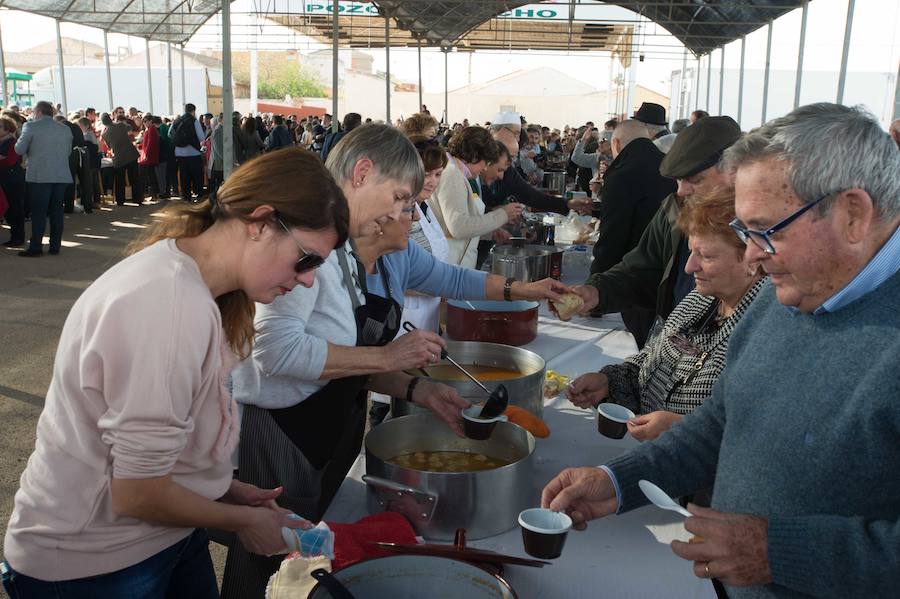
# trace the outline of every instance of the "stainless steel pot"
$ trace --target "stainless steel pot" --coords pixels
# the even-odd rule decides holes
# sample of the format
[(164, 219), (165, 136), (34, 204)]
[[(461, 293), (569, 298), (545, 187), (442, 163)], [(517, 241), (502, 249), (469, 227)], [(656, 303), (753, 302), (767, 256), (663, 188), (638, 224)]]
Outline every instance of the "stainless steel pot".
[[(533, 457), (535, 439), (528, 431), (508, 422), (499, 422), (489, 439), (481, 441), (458, 437), (441, 421), (431, 414), (416, 414), (386, 421), (368, 433), (365, 439), (366, 462), (367, 506), (371, 513), (385, 510), (398, 512), (406, 516), (418, 534), (428, 539), (453, 540), (457, 529), (464, 528), (469, 539), (490, 537), (514, 528), (520, 511), (535, 505), (541, 489), (535, 484)], [(505, 467), (474, 472), (441, 473), (415, 470), (398, 466), (387, 461), (398, 456), (421, 451), (458, 451), (478, 453), (512, 462)]]
[[(462, 366), (476, 364), (482, 366), (490, 366), (520, 370), (522, 377), (501, 381), (482, 381), (488, 390), (492, 391), (502, 383), (507, 388), (511, 404), (525, 409), (539, 417), (543, 417), (543, 387), (546, 370), (546, 364), (543, 358), (534, 352), (517, 347), (495, 343), (447, 341), (447, 353)], [(467, 379), (463, 378), (450, 380), (433, 375), (432, 379), (455, 388), (461, 396), (474, 403), (485, 401), (487, 397), (483, 390)], [(395, 417), (416, 413), (431, 413), (427, 409), (411, 404), (402, 398), (391, 398), (391, 413)], [(422, 375), (421, 369), (408, 372), (414, 375)], [(448, 361), (440, 361), (437, 365), (449, 365)], [(425, 367), (425, 373), (431, 372)]]
[[(447, 558), (427, 556), (390, 556), (363, 561), (332, 573), (357, 599), (385, 598), (396, 599), (420, 599), (424, 597), (447, 597), (473, 599), (516, 599), (517, 595), (505, 580), (469, 563)], [(308, 599), (329, 599), (333, 597), (322, 584), (317, 584), (310, 593)]]
[(544, 188), (546, 188), (560, 195), (564, 195), (566, 190), (566, 171), (545, 171), (544, 174), (542, 183)]
[(523, 247), (515, 247), (511, 245), (495, 245), (492, 249), (491, 273), (507, 278), (511, 277), (523, 282), (531, 282), (547, 278), (558, 271), (561, 275), (562, 258), (564, 251), (556, 246), (534, 245), (527, 245)]

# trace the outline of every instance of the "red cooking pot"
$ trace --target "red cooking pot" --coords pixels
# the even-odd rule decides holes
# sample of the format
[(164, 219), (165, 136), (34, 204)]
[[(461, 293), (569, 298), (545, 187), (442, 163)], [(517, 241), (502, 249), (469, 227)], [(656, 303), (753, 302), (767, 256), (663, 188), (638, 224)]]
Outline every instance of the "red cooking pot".
[(481, 300), (475, 301), (449, 300), (447, 304), (446, 321), (448, 337), (458, 341), (477, 341), (519, 346), (526, 344), (534, 340), (537, 334), (539, 302), (530, 301), (499, 301)]

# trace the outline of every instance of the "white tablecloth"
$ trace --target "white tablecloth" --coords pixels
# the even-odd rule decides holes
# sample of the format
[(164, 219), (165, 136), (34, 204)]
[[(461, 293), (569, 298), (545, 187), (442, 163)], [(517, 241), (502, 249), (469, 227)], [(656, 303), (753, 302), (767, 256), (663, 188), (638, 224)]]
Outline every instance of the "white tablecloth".
[[(685, 540), (689, 537), (681, 523), (683, 518), (650, 506), (619, 516), (612, 516), (590, 523), (586, 531), (569, 533), (563, 555), (550, 566), (542, 568), (507, 566), (505, 577), (522, 599), (605, 597), (658, 597), (677, 598), (716, 597), (709, 581), (693, 577), (692, 564), (675, 556), (667, 544), (676, 537)], [(618, 362), (637, 351), (634, 341), (617, 316), (598, 319), (578, 317), (567, 323), (560, 322), (542, 309), (538, 339), (524, 347), (544, 357), (549, 368), (569, 376), (597, 370), (605, 365)], [(538, 441), (535, 457), (534, 506), (540, 505), (540, 489), (565, 467), (599, 465), (637, 444), (630, 436), (617, 442), (598, 435), (592, 412), (576, 408), (565, 398), (556, 398), (545, 403), (544, 418), (551, 430), (551, 437)], [(366, 486), (361, 482), (366, 460), (360, 455), (325, 516), (328, 521), (352, 522), (366, 515)], [(519, 527), (515, 527), (502, 535), (471, 542), (472, 546), (525, 557)]]

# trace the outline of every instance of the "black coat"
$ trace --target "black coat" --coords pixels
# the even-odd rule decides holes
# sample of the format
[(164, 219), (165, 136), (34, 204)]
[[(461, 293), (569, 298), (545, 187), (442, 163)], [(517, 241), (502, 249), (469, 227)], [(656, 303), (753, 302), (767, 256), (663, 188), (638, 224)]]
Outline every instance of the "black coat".
[(649, 139), (639, 138), (629, 143), (610, 165), (604, 174), (604, 185), (598, 215), (601, 221), (599, 239), (594, 248), (594, 259), (591, 269), (591, 273), (602, 273), (619, 263), (624, 255), (637, 245), (645, 229), (658, 210), (663, 199), (677, 189), (676, 181), (659, 175), (659, 166), (665, 156)]
[(487, 211), (506, 204), (507, 200), (521, 203), (537, 211), (556, 212), (562, 214), (568, 214), (567, 204), (564, 199), (543, 192), (528, 183), (514, 166), (509, 166), (505, 172), (503, 178), (496, 181), (488, 186), (482, 186), (482, 198)]

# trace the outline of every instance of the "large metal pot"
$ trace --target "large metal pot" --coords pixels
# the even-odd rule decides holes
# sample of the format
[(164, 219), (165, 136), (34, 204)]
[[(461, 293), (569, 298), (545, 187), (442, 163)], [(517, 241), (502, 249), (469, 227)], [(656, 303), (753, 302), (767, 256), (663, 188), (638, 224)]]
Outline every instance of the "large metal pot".
[[(516, 599), (517, 595), (505, 580), (472, 564), (444, 557), (399, 555), (372, 559), (351, 565), (332, 574), (357, 599), (383, 598), (398, 599), (420, 599), (424, 597), (445, 597), (473, 599)], [(308, 595), (308, 599), (329, 599), (333, 597), (321, 583), (316, 585)]]
[[(508, 422), (499, 422), (488, 440), (478, 441), (456, 436), (447, 425), (431, 414), (416, 414), (386, 421), (368, 433), (365, 439), (366, 464), (367, 506), (371, 513), (385, 510), (398, 512), (406, 516), (418, 534), (428, 539), (453, 540), (457, 529), (464, 528), (469, 539), (490, 537), (515, 528), (519, 512), (534, 505), (541, 491), (535, 484), (533, 460), (535, 439), (528, 431)], [(430, 472), (401, 467), (388, 461), (398, 456), (421, 451), (456, 451), (478, 453), (512, 462), (504, 467), (474, 472)]]
[(558, 279), (561, 273), (563, 250), (556, 246), (534, 245), (526, 245), (522, 247), (516, 247), (512, 245), (495, 245), (491, 252), (491, 272), (506, 278), (511, 277), (523, 282), (532, 282), (555, 275)]
[[(522, 377), (500, 381), (482, 381), (488, 390), (492, 391), (502, 383), (508, 390), (510, 404), (524, 408), (540, 418), (543, 414), (543, 390), (546, 368), (545, 360), (536, 353), (520, 348), (493, 343), (448, 341), (446, 350), (449, 356), (464, 366), (473, 364), (520, 370)], [(484, 391), (460, 374), (459, 378), (449, 379), (434, 375), (429, 378), (455, 388), (462, 397), (476, 403), (487, 400)], [(391, 413), (395, 417), (416, 413), (431, 413), (427, 409), (412, 404), (401, 398), (391, 398)], [(412, 375), (421, 375), (423, 370), (431, 375), (430, 367), (421, 370), (409, 371)], [(435, 365), (449, 365), (448, 361), (440, 361)]]
[(544, 174), (542, 184), (544, 188), (551, 190), (554, 194), (564, 195), (566, 191), (566, 171), (545, 171)]
[(452, 339), (462, 341), (480, 341), (517, 346), (524, 345), (536, 339), (537, 331), (539, 302), (521, 301), (510, 302), (485, 300), (481, 301), (448, 300), (446, 317), (447, 335)]

